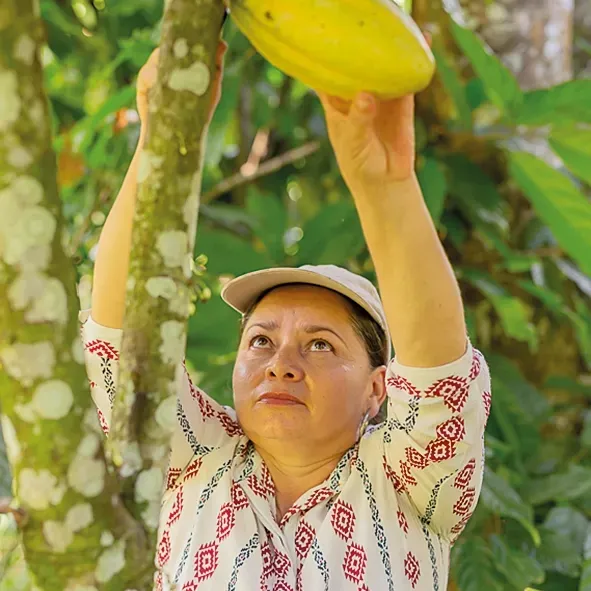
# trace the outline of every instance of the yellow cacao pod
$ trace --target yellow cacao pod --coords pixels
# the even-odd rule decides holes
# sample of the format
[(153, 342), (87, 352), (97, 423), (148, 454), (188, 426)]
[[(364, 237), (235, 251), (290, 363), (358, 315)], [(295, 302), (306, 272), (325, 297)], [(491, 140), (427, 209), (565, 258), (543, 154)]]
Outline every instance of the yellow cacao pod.
[(260, 54), (276, 67), (288, 75), (299, 80), (313, 89), (350, 100), (360, 91), (372, 92), (382, 99), (394, 98), (423, 90), (432, 79), (435, 68), (434, 58), (426, 41), (414, 21), (392, 0), (229, 0), (231, 15), (237, 26)]

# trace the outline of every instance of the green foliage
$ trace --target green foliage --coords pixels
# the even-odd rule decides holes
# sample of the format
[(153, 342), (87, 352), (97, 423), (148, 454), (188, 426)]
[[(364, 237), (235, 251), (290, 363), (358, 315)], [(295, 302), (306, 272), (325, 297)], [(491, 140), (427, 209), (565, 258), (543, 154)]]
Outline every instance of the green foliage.
[[(523, 591), (527, 586), (543, 591), (591, 591), (591, 388), (578, 377), (591, 369), (591, 245), (590, 166), (591, 80), (578, 80), (547, 89), (523, 93), (509, 71), (472, 32), (454, 22), (451, 33), (474, 72), (467, 74), (456, 66), (458, 57), (436, 38), (433, 45), (440, 77), (450, 102), (449, 115), (435, 135), (418, 119), (418, 176), (429, 208), (462, 284), (471, 339), (487, 355), (493, 378), (493, 404), (486, 437), (487, 465), (482, 496), (474, 516), (452, 551), (452, 573), (460, 591)], [(187, 363), (198, 384), (224, 404), (232, 404), (231, 374), (238, 331), (238, 315), (218, 298), (225, 278), (272, 265), (336, 263), (375, 279), (355, 209), (336, 166), (328, 141), (321, 108), (314, 94), (266, 63), (229, 21), (225, 23), (224, 38), (230, 43), (221, 102), (210, 125), (202, 192), (217, 196), (201, 209), (195, 255), (207, 255), (205, 281), (213, 296), (189, 320)], [(156, 43), (163, 2), (156, 0), (41, 2), (49, 40), (45, 57), (47, 86), (51, 100), (68, 237), (83, 285), (88, 283), (99, 233), (127, 169), (139, 132), (134, 106), (134, 77)], [(245, 169), (257, 132), (270, 132), (265, 159), (277, 158), (313, 140), (321, 141), (321, 150), (303, 159), (289, 160), (270, 174), (218, 194), (219, 183)], [(523, 132), (544, 135), (567, 169), (560, 171), (519, 147)], [(453, 142), (459, 134), (470, 141)], [(80, 290), (84, 306), (89, 296)]]

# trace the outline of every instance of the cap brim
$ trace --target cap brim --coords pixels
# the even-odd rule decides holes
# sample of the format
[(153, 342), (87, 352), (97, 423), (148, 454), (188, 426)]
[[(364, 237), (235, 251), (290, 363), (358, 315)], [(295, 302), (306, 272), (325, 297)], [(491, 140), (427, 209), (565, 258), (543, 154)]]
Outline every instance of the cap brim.
[(246, 274), (229, 281), (222, 290), (221, 297), (226, 303), (243, 315), (262, 293), (272, 288), (287, 284), (298, 283), (320, 286), (336, 292), (354, 301), (364, 309), (381, 325), (382, 321), (375, 313), (359, 295), (339, 282), (323, 275), (308, 270), (296, 268), (271, 268)]

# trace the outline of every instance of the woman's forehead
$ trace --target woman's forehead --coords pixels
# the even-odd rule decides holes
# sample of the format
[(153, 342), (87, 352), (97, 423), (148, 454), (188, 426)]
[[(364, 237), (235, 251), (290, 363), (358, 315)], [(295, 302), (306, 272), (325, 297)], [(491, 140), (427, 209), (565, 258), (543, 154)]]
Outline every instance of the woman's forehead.
[(289, 285), (276, 288), (269, 292), (258, 304), (252, 314), (252, 318), (264, 315), (298, 315), (302, 314), (320, 319), (325, 318), (328, 313), (334, 321), (342, 320), (348, 322), (350, 317), (350, 307), (346, 299), (339, 294), (326, 288), (312, 285)]

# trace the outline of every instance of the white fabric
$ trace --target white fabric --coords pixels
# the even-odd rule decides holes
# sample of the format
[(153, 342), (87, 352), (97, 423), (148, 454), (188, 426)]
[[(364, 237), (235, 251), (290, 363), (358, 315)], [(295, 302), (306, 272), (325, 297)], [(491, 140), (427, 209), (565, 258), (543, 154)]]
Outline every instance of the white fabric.
[[(450, 547), (464, 527), (476, 505), (483, 474), (483, 435), (490, 407), (490, 376), (482, 354), (469, 345), (463, 358), (443, 367), (424, 369), (404, 367), (392, 359), (387, 371), (388, 421), (370, 429), (358, 444), (349, 450), (327, 480), (304, 494), (278, 524), (275, 518), (274, 484), (264, 463), (237, 423), (233, 410), (221, 406), (192, 384), (186, 370), (178, 395), (178, 426), (172, 439), (169, 474), (161, 511), (155, 589), (191, 591), (446, 591)], [(103, 428), (107, 433), (117, 377), (121, 331), (99, 326), (85, 313), (80, 315), (88, 376)]]

